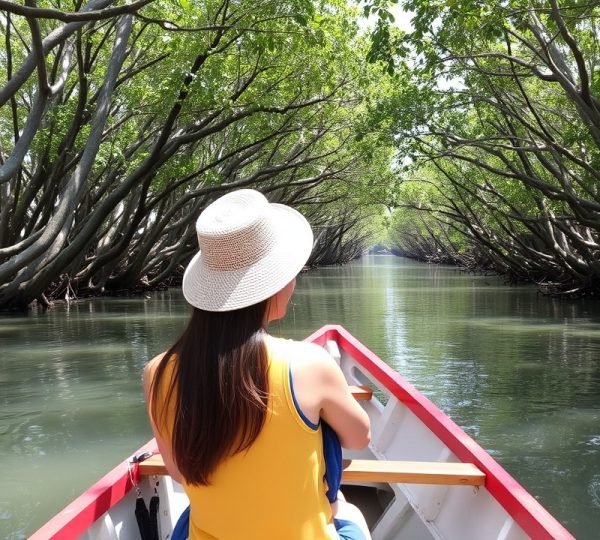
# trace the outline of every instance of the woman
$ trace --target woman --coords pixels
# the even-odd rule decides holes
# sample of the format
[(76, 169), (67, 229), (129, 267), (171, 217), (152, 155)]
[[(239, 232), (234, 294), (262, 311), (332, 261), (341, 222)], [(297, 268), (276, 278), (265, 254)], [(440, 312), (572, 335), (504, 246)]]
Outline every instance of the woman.
[[(247, 540), (317, 540), (333, 538), (367, 538), (366, 524), (357, 509), (342, 500), (331, 507), (326, 496), (325, 471), (320, 419), (332, 426), (344, 448), (357, 449), (365, 447), (371, 438), (368, 416), (353, 398), (338, 366), (323, 349), (313, 344), (273, 338), (266, 331), (267, 324), (284, 316), (295, 285), (295, 277), (309, 258), (314, 237), (306, 218), (286, 205), (270, 204), (261, 193), (251, 190), (238, 190), (219, 198), (202, 212), (196, 224), (200, 251), (189, 264), (183, 277), (183, 294), (194, 309), (190, 322), (181, 337), (170, 349), (151, 360), (144, 370), (144, 383), (150, 420), (160, 450), (170, 475), (183, 485), (190, 500), (189, 531), (190, 539)], [(338, 531), (333, 533), (335, 516)]]

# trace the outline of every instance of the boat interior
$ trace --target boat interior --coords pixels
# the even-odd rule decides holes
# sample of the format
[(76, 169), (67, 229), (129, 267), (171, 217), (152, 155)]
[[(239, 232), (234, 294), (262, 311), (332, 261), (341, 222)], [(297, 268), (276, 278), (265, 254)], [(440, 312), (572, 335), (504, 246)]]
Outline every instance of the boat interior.
[[(470, 486), (474, 489), (485, 484), (485, 474), (472, 464), (457, 462), (424, 462), (397, 460), (377, 459), (367, 452), (346, 453), (343, 463), (342, 484), (342, 492), (347, 500), (361, 509), (371, 531), (388, 529), (393, 532), (393, 538), (409, 538), (413, 540), (429, 540), (435, 537), (412, 507), (402, 491), (394, 490), (392, 486), (411, 484), (435, 486), (439, 493), (444, 493), (449, 486)], [(156, 454), (139, 463), (138, 468), (141, 479), (156, 479), (160, 485), (160, 478), (167, 476), (168, 472), (160, 455)], [(360, 401), (370, 401), (373, 397), (373, 391), (367, 386), (354, 386), (350, 388), (355, 398)], [(172, 484), (185, 497), (180, 486)], [(399, 530), (403, 531), (402, 536), (396, 536)]]

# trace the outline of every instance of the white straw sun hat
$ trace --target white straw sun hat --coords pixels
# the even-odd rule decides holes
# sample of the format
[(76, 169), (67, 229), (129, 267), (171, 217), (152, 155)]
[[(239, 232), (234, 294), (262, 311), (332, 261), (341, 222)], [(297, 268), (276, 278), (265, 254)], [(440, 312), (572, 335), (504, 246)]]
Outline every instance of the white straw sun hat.
[(196, 229), (200, 251), (193, 257), (184, 274), (182, 287), (185, 298), (193, 307), (209, 311), (230, 311), (255, 304), (270, 297), (285, 287), (300, 271), (307, 261), (313, 246), (313, 234), (309, 223), (299, 212), (285, 205), (270, 203), (259, 191), (245, 189), (228, 193), (215, 201), (203, 210), (196, 223)]

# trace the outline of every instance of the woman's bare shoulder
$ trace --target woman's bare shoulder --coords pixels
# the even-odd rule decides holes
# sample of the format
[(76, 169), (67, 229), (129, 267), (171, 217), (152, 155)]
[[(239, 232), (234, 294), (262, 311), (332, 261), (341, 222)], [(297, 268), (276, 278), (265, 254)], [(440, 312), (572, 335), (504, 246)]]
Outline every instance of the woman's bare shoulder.
[(294, 352), (307, 354), (312, 351), (323, 350), (321, 347), (311, 342), (285, 338), (268, 335), (267, 340), (268, 345), (276, 348), (281, 351)]
[(145, 364), (144, 369), (144, 374), (153, 372), (158, 366), (165, 356), (167, 352), (162, 352), (154, 357)]
[(277, 339), (278, 343), (275, 345), (280, 348), (281, 353), (296, 365), (301, 365), (313, 368), (321, 366), (325, 368), (335, 362), (329, 353), (323, 348), (317, 344), (305, 341), (287, 340)]
[(166, 351), (157, 355), (146, 363), (143, 369), (142, 376), (143, 385), (146, 392), (148, 391), (150, 384), (153, 378), (157, 368), (165, 356)]

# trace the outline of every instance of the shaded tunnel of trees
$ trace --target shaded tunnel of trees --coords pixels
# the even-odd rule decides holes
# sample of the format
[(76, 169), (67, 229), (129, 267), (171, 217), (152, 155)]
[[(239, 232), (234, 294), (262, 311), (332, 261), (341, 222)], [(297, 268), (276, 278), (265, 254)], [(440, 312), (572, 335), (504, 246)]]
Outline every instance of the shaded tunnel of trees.
[[(248, 186), (263, 191), (271, 200), (295, 206), (309, 218), (317, 235), (311, 265), (344, 263), (357, 256), (380, 235), (380, 223), (387, 220), (389, 242), (395, 251), (419, 259), (499, 272), (515, 281), (532, 282), (551, 293), (595, 293), (600, 287), (600, 94), (598, 8), (597, 3), (515, 0), (500, 5), (490, 0), (372, 0), (360, 5), (345, 2), (216, 0), (141, 0), (127, 4), (112, 0), (65, 3), (55, 0), (28, 0), (22, 5), (0, 0), (0, 23), (3, 45), (0, 49), (0, 309), (25, 309), (32, 303), (152, 288), (175, 283), (196, 247), (194, 223), (203, 206), (227, 190)], [(410, 14), (411, 28), (400, 30), (390, 10), (395, 3)], [(374, 26), (366, 30), (358, 23), (369, 14)]]
[(317, 235), (311, 264), (337, 264), (358, 256), (364, 247), (376, 203), (388, 190), (390, 149), (380, 147), (367, 133), (359, 139), (355, 136), (365, 122), (366, 100), (375, 94), (380, 73), (363, 62), (367, 41), (358, 35), (355, 17), (344, 5), (323, 4), (317, 13), (313, 2), (301, 0), (289, 2), (211, 0), (195, 4), (144, 0), (125, 5), (109, 0), (76, 1), (68, 11), (62, 3), (27, 0), (24, 6), (0, 1), (2, 31), (0, 108), (0, 309), (26, 309), (31, 303), (155, 287), (175, 280), (197, 247), (194, 223), (203, 206), (227, 190), (244, 187), (259, 189), (273, 201), (293, 205), (309, 218)]
[(378, 49), (380, 56), (404, 50), (403, 59), (412, 57), (412, 63), (396, 63), (404, 83), (377, 108), (377, 126), (390, 129), (400, 143), (404, 182), (397, 196), (391, 234), (396, 248), (407, 255), (423, 260), (437, 261), (493, 270), (518, 281), (536, 282), (547, 292), (596, 292), (600, 286), (600, 138), (599, 7), (597, 3), (551, 0), (547, 2), (513, 1), (500, 5), (492, 1), (431, 2), (427, 0), (402, 3), (415, 11), (414, 32), (394, 35)]

